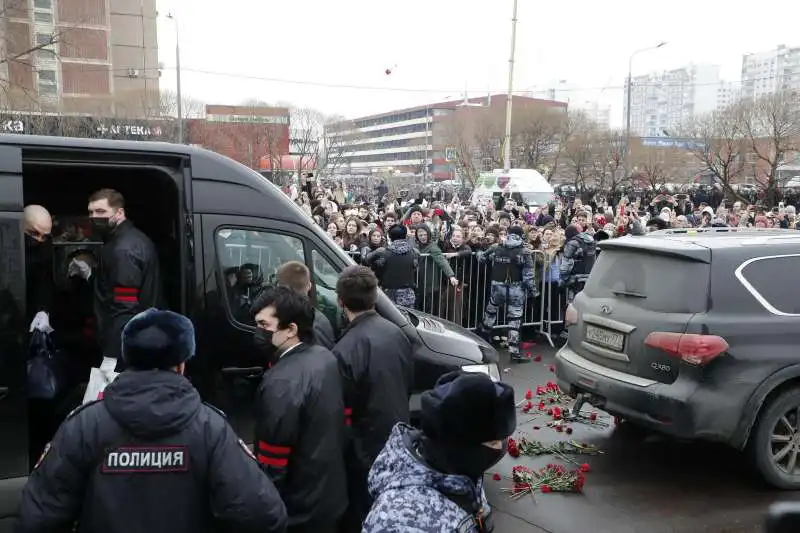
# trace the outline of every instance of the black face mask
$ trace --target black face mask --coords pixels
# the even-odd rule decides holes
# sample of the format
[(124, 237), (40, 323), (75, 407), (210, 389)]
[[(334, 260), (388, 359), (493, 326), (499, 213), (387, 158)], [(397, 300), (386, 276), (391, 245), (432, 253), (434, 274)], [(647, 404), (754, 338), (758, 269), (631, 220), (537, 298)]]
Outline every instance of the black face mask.
[(454, 445), (447, 445), (423, 437), (420, 451), (428, 462), (434, 467), (446, 473), (466, 476), (476, 481), (490, 468), (499, 462), (507, 452), (507, 444), (505, 440), (500, 450), (481, 445), (464, 446)]
[(90, 217), (89, 219), (93, 229), (93, 233), (102, 238), (108, 237), (113, 229), (113, 225), (111, 223), (109, 218), (101, 217)]
[(257, 328), (253, 336), (254, 345), (259, 352), (264, 355), (268, 363), (271, 364), (278, 360), (278, 356), (277, 350), (272, 343), (273, 332), (265, 330), (261, 328)]
[(49, 261), (51, 260), (52, 242), (49, 237), (45, 238), (42, 242), (25, 233), (25, 245), (29, 261), (36, 263)]

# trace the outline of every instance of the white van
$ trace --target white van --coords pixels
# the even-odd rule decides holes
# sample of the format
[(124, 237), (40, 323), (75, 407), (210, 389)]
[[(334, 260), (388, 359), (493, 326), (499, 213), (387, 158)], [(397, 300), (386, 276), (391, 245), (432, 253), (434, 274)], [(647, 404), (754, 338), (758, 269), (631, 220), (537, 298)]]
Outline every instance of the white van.
[(511, 169), (507, 172), (501, 169), (479, 174), (470, 202), (474, 205), (486, 205), (487, 201), (491, 200), (497, 196), (508, 194), (520, 204), (526, 204), (530, 207), (545, 206), (555, 198), (554, 189), (543, 175), (532, 169)]

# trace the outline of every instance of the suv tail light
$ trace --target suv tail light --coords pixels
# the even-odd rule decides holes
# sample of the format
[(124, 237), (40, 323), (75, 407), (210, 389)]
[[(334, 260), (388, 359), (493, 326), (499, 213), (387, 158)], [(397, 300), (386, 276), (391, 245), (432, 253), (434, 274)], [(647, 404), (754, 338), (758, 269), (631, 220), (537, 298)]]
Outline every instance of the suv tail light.
[(724, 338), (714, 335), (688, 334), (669, 332), (653, 332), (648, 335), (645, 340), (646, 345), (663, 351), (672, 356), (677, 357), (689, 364), (697, 366), (703, 366), (709, 363), (718, 356), (722, 355), (730, 348)]
[(566, 309), (564, 320), (564, 325), (567, 326), (577, 324), (578, 320), (578, 315), (577, 311), (573, 305), (574, 304), (569, 304)]

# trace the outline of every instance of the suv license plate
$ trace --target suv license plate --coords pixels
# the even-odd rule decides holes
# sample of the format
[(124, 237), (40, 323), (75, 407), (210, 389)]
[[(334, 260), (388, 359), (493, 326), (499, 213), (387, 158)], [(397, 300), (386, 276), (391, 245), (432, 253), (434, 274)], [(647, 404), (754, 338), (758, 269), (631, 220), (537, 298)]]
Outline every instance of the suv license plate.
[(589, 342), (618, 351), (622, 351), (624, 343), (624, 334), (615, 332), (602, 328), (596, 327), (591, 325), (587, 325), (585, 336)]

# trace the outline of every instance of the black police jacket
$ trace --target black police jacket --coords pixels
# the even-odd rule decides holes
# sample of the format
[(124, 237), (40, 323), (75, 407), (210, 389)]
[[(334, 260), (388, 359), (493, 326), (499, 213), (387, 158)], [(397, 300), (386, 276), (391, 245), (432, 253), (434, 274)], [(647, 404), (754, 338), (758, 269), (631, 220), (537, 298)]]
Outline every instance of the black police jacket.
[(14, 533), (69, 531), (77, 520), (79, 532), (130, 533), (187, 533), (225, 531), (261, 533), (286, 531), (286, 510), (274, 485), (262, 471), (252, 453), (236, 435), (221, 413), (201, 402), (199, 395), (187, 379), (175, 373), (162, 371), (128, 372), (122, 373), (105, 391), (104, 399), (79, 408), (66, 419), (30, 476), (21, 496), (20, 513)]
[(121, 364), (121, 332), (128, 320), (140, 312), (152, 307), (159, 307), (163, 306), (161, 280), (158, 256), (154, 245), (150, 239), (126, 220), (116, 227), (100, 252), (100, 262), (94, 286), (95, 292), (95, 313), (98, 324), (98, 337), (104, 356), (117, 358)]
[(344, 512), (348, 503), (343, 455), (345, 423), (343, 396), (337, 362), (330, 350), (318, 345), (302, 343), (292, 348), (266, 372), (258, 388), (256, 398), (255, 450), (258, 460), (275, 484), (287, 508), (290, 527), (309, 531), (329, 529)]
[(351, 445), (361, 468), (368, 470), (383, 447), (395, 424), (399, 422), (409, 423), (409, 401), (413, 378), (413, 349), (409, 340), (399, 327), (380, 316), (374, 311), (366, 311), (349, 323), (333, 351), (339, 362), (345, 398), (345, 410), (350, 415), (351, 435)]

